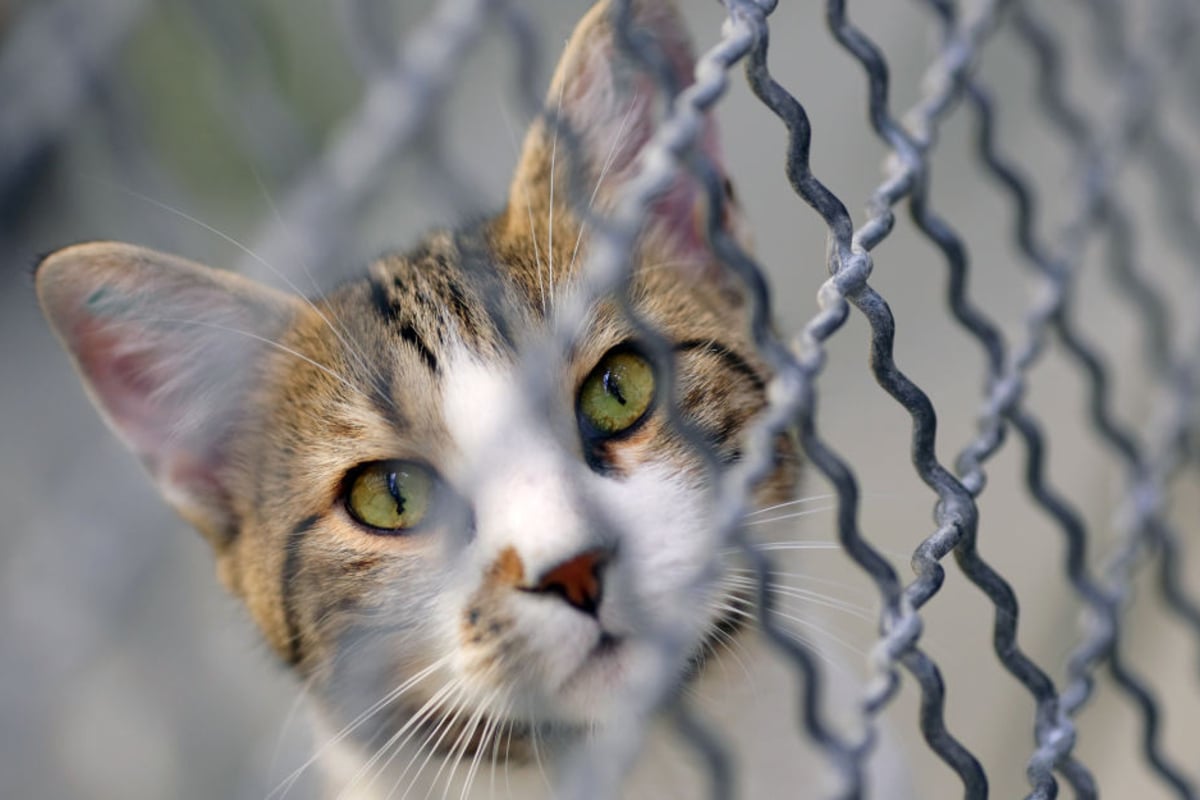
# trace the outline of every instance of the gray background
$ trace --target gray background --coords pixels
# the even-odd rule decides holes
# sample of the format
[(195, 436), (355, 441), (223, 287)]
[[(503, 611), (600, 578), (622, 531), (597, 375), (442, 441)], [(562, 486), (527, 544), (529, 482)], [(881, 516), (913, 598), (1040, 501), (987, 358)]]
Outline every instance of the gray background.
[[(295, 684), (257, 640), (239, 607), (218, 590), (204, 544), (171, 515), (90, 407), (35, 307), (28, 272), (37, 254), (77, 241), (105, 237), (143, 243), (223, 267), (248, 263), (232, 240), (253, 244), (302, 170), (333, 140), (363, 94), (363, 65), (350, 58), (403, 40), (426, 15), (429, 3), (362, 1), (368, 41), (345, 32), (346, 4), (313, 0), (29, 0), (0, 10), (0, 140), (6, 167), (20, 158), (20, 176), (0, 189), (0, 614), (0, 796), (15, 798), (260, 798), (308, 752)], [(866, 368), (866, 325), (857, 315), (831, 342), (820, 419), (827, 439), (859, 469), (864, 495), (863, 529), (907, 575), (906, 553), (929, 532), (933, 498), (908, 466), (908, 417), (874, 385)], [(926, 645), (948, 675), (948, 724), (985, 762), (998, 798), (1022, 793), (1033, 703), (990, 655), (991, 606), (950, 566), (945, 590), (927, 607)], [(816, 215), (792, 194), (783, 177), (784, 130), (737, 78), (720, 110), (725, 149), (787, 332), (811, 317), (824, 271), (825, 233)], [(940, 412), (939, 453), (947, 464), (973, 434), (983, 378), (981, 354), (949, 318), (942, 299), (945, 275), (940, 255), (903, 220), (877, 252), (874, 284), (890, 301), (898, 319), (897, 362), (928, 391)], [(819, 3), (784, 3), (773, 18), (771, 64), (777, 78), (805, 103), (814, 125), (813, 168), (862, 220), (861, 206), (879, 179), (883, 149), (865, 125), (866, 87), (859, 68), (828, 36)], [(1058, 678), (1078, 632), (1077, 606), (1062, 576), (1062, 541), (1020, 490), (1021, 453), (1012, 443), (991, 462), (980, 535), (982, 552), (1013, 584), (1022, 600), (1021, 644)], [(968, 156), (970, 124), (959, 114), (946, 122), (934, 166), (933, 203), (972, 245), (971, 294), (1016, 336), (1031, 287), (1009, 241), (1010, 209)], [(510, 43), (497, 28), (470, 54), (442, 112), (444, 153), (484, 209), (501, 203), (523, 116), (514, 99)], [(1029, 399), (1051, 433), (1050, 476), (1086, 513), (1101, 552), (1114, 535), (1121, 473), (1085, 424), (1082, 376), (1053, 351), (1036, 369)], [(391, 162), (315, 283), (328, 287), (383, 249), (408, 244), (424, 227), (463, 216), (420, 148)], [(1053, 232), (1069, 211), (1077, 178), (1064, 144), (1031, 109), (1033, 66), (1007, 30), (987, 49), (982, 72), (1001, 98), (999, 142), (1044, 192), (1046, 232)], [(1167, 751), (1195, 768), (1200, 699), (1193, 679), (1197, 647), (1145, 589), (1132, 615), (1128, 654), (1166, 700)], [(1136, 317), (1101, 277), (1100, 247), (1091, 248), (1078, 298), (1082, 323), (1118, 370), (1115, 392), (1121, 418), (1142, 425), (1153, 410)], [(1083, 717), (1080, 756), (1098, 772), (1109, 797), (1165, 798), (1136, 755), (1136, 716), (1104, 683)], [(911, 106), (936, 42), (933, 21), (920, 3), (851, 2), (850, 15), (883, 47), (893, 70), (893, 110)], [(1102, 118), (1113, 105), (1089, 53), (1086, 14), (1074, 5), (1053, 11), (1056, 28), (1070, 43), (1068, 79), (1088, 112)], [(1138, 257), (1168, 290), (1180, 286), (1186, 265), (1162, 240), (1144, 172), (1132, 168), (1123, 183), (1140, 220)], [(908, 684), (887, 718), (904, 735), (925, 797), (957, 796), (956, 782), (916, 737), (915, 694)], [(546, 49), (541, 81), (585, 2), (527, 3)], [(871, 586), (835, 552), (815, 552), (808, 567), (842, 583), (829, 594), (873, 609)], [(848, 614), (827, 617), (852, 663), (873, 641), (872, 625)], [(683, 5), (702, 49), (719, 36), (720, 7), (698, 0)], [(1174, 507), (1182, 531), (1200, 535), (1195, 472), (1180, 479)], [(797, 519), (796, 538), (832, 539), (832, 518), (827, 512)], [(1170, 111), (1167, 122), (1195, 162), (1197, 136)], [(1193, 83), (1182, 79), (1165, 103), (1174, 106)], [(279, 265), (307, 289), (300, 263)], [(815, 476), (808, 493), (829, 491)]]

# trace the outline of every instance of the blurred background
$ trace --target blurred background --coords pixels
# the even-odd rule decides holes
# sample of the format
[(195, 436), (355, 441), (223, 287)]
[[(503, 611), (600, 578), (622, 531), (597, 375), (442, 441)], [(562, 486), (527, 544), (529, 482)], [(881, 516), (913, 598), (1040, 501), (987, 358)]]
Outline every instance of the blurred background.
[[(88, 239), (119, 239), (167, 250), (284, 286), (251, 249), (311, 295), (359, 272), (374, 254), (412, 243), (422, 230), (499, 208), (527, 116), (518, 55), (534, 58), (537, 96), (585, 1), (523, 1), (538, 47), (519, 46), (498, 16), (472, 28), (447, 11), (477, 4), (371, 0), (13, 0), (0, 4), (0, 660), (0, 796), (7, 798), (262, 798), (311, 752), (296, 683), (262, 646), (240, 608), (218, 588), (204, 543), (171, 514), (90, 406), (35, 306), (29, 271), (41, 253)], [(866, 326), (858, 315), (830, 343), (819, 418), (826, 439), (857, 468), (864, 489), (863, 530), (908, 577), (907, 553), (932, 530), (933, 496), (910, 468), (908, 415), (873, 384), (866, 362)], [(932, 398), (939, 412), (939, 456), (947, 464), (975, 434), (985, 372), (979, 349), (948, 316), (943, 258), (901, 213), (895, 231), (876, 251), (873, 282), (897, 316), (896, 361)], [(948, 561), (946, 587), (926, 608), (925, 646), (946, 671), (948, 725), (985, 763), (997, 798), (1023, 794), (1034, 704), (991, 653), (992, 607)], [(792, 334), (817, 311), (816, 291), (825, 277), (826, 232), (818, 217), (792, 193), (784, 177), (785, 130), (736, 75), (718, 111), (728, 160), (773, 288), (781, 329)], [(884, 148), (866, 124), (866, 85), (860, 67), (830, 38), (821, 3), (782, 3), (772, 18), (771, 70), (808, 110), (814, 128), (813, 169), (863, 222), (862, 206), (881, 179)], [(1020, 642), (1059, 682), (1079, 632), (1079, 605), (1064, 577), (1061, 533), (1030, 504), (1022, 486), (1023, 452), (1014, 440), (989, 463), (980, 534), (981, 553), (1013, 584), (1021, 600)], [(1034, 288), (1011, 237), (1012, 208), (971, 155), (972, 121), (956, 112), (942, 128), (933, 163), (932, 203), (969, 243), (972, 297), (1018, 342)], [(1084, 513), (1094, 535), (1092, 558), (1099, 565), (1118, 532), (1124, 472), (1086, 423), (1086, 384), (1074, 364), (1053, 348), (1034, 370), (1028, 400), (1050, 435), (1049, 478)], [(1040, 191), (1040, 230), (1053, 237), (1074, 211), (1080, 176), (1074, 152), (1034, 108), (1036, 66), (1006, 25), (984, 51), (979, 73), (999, 98), (998, 144)], [(1163, 704), (1165, 752), (1194, 769), (1200, 722), (1196, 640), (1162, 609), (1150, 584), (1131, 608), (1124, 652)], [(1093, 236), (1082, 261), (1076, 316), (1112, 368), (1116, 417), (1146, 436), (1156, 401), (1143, 323), (1105, 276), (1105, 241)], [(1108, 797), (1168, 798), (1138, 755), (1139, 717), (1104, 679), (1081, 717), (1080, 758), (1097, 772)], [(936, 22), (923, 3), (855, 0), (849, 14), (889, 58), (894, 112), (915, 104), (938, 42)], [(1172, 322), (1181, 331), (1200, 317), (1185, 299), (1197, 255), (1172, 245), (1149, 173), (1132, 153), (1120, 189), (1135, 218), (1135, 258), (1174, 304)], [(1063, 43), (1068, 93), (1090, 119), (1103, 122), (1115, 112), (1117, 86), (1098, 63), (1083, 2), (1042, 9)], [(812, 552), (807, 569), (831, 582), (815, 588), (865, 611), (868, 619), (831, 612), (825, 644), (860, 665), (874, 640), (875, 593), (869, 582), (833, 550)], [(1200, 48), (1193, 48), (1157, 103), (1163, 129), (1200, 169), (1195, 89)], [(959, 785), (916, 736), (916, 695), (909, 681), (886, 717), (905, 743), (924, 798), (958, 797)], [(1187, 581), (1200, 592), (1200, 479), (1194, 465), (1175, 481), (1171, 518), (1188, 541)], [(719, 38), (723, 9), (710, 0), (682, 2), (700, 50)], [(796, 538), (833, 540), (831, 513), (797, 518)], [(1142, 35), (1144, 4), (1129, 3), (1131, 37)], [(301, 781), (288, 797), (314, 797), (315, 781)], [(424, 69), (420, 91), (404, 78)], [(806, 492), (829, 491), (814, 475)]]

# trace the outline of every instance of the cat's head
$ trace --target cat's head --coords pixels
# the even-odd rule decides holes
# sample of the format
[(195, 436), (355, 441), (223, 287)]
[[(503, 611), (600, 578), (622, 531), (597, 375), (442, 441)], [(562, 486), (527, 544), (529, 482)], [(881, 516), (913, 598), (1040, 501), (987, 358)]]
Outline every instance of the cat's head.
[[(695, 657), (714, 643), (737, 603), (715, 578), (719, 550), (706, 460), (668, 417), (670, 382), (679, 414), (725, 463), (737, 460), (742, 431), (764, 406), (768, 374), (748, 333), (746, 303), (705, 245), (700, 190), (682, 177), (653, 205), (634, 256), (629, 296), (634, 313), (667, 343), (667, 360), (612, 298), (596, 303), (566, 349), (545, 349), (532, 370), (527, 354), (545, 340), (557, 305), (576, 288), (591, 239), (573, 204), (590, 200), (601, 215), (637, 171), (637, 155), (653, 130), (659, 88), (621, 54), (603, 3), (582, 22), (557, 69), (548, 104), (577, 136), (574, 148), (555, 141), (555, 126), (540, 121), (529, 131), (505, 211), (480, 226), (430, 235), (415, 251), (376, 260), (367, 276), (311, 303), (230, 274), (128, 245), (97, 243), (68, 248), (47, 258), (36, 276), (41, 303), (107, 421), (139, 456), (170, 502), (212, 543), (221, 579), (247, 606), (273, 648), (348, 717), (381, 702), (361, 730), (369, 734), (435, 726), (445, 715), (573, 726), (603, 722), (614, 693), (636, 686), (666, 632)], [(669, 2), (634, 3), (640, 35), (652, 35), (680, 84), (690, 83), (692, 62), (685, 30)], [(777, 467), (753, 501), (776, 502), (792, 490), (795, 468), (789, 442), (780, 440)], [(711, 120), (702, 137), (707, 155), (721, 166)]]

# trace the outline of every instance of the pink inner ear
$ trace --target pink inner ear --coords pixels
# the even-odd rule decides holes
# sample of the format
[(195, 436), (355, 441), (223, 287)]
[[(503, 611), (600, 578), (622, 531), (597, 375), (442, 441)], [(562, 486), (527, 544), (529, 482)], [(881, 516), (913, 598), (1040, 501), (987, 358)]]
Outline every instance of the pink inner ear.
[[(641, 152), (650, 140), (655, 130), (654, 110), (662, 89), (653, 77), (630, 64), (628, 74), (632, 85), (618, 88), (613, 70), (614, 59), (628, 59), (626, 55), (614, 51), (617, 42), (607, 41), (591, 50), (583, 68), (566, 86), (567, 96), (563, 98), (564, 109), (583, 133), (596, 171), (603, 168), (606, 155), (612, 155), (604, 182), (610, 186), (620, 186), (632, 178)], [(710, 258), (704, 225), (703, 188), (684, 167), (667, 191), (655, 201), (649, 224), (668, 234), (682, 254)], [(686, 34), (674, 27), (679, 22), (673, 11), (651, 7), (641, 13), (647, 18), (638, 21), (657, 33), (656, 40), (674, 71), (681, 90), (694, 83), (694, 61)], [(697, 145), (724, 180), (725, 170), (715, 120), (706, 114)]]
[[(670, 232), (679, 247), (688, 253), (708, 258), (709, 250), (706, 239), (703, 197), (704, 189), (685, 167), (681, 165), (680, 173), (666, 193), (654, 203), (654, 215)], [(657, 42), (672, 67), (681, 91), (695, 83), (695, 63), (690, 44), (684, 32), (673, 27), (678, 22), (673, 12), (664, 14), (659, 22)], [(722, 181), (727, 177), (715, 119), (710, 115), (705, 115), (697, 146), (717, 171)], [(656, 83), (644, 87), (648, 90), (661, 92), (661, 88)], [(644, 132), (645, 140), (638, 149), (649, 140), (652, 131)]]
[(222, 501), (224, 496), (219, 479), (218, 431), (208, 431), (201, 439), (186, 429), (186, 398), (172, 397), (170, 382), (180, 382), (179, 370), (187, 370), (189, 365), (180, 362), (179, 354), (170, 351), (169, 342), (157, 343), (149, 339), (143, 328), (87, 317), (72, 326), (76, 357), (96, 396), (112, 424), (157, 480), (169, 499), (183, 510)]
[[(707, 212), (704, 187), (685, 165), (680, 165), (680, 175), (674, 180), (666, 193), (654, 202), (654, 218), (661, 221), (671, 233), (678, 247), (690, 254), (709, 257), (706, 226)], [(715, 121), (706, 116), (699, 148), (718, 172), (719, 179), (725, 180), (726, 176), (721, 156)], [(731, 210), (727, 204), (721, 223), (723, 227), (728, 225)]]
[(162, 356), (151, 347), (138, 348), (131, 345), (131, 339), (145, 333), (141, 330), (121, 330), (121, 324), (85, 316), (75, 323), (71, 331), (76, 357), (99, 402), (119, 432), (143, 459), (154, 460), (165, 444), (176, 421), (162, 405), (162, 389), (166, 379)]

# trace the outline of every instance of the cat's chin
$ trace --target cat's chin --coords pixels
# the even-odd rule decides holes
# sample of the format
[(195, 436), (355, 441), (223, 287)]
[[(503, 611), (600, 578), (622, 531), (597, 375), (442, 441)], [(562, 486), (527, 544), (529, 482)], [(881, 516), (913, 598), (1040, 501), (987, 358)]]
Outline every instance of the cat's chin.
[(639, 675), (644, 672), (645, 644), (607, 633), (601, 633), (593, 647), (589, 650), (575, 670), (567, 676), (555, 692), (557, 704), (564, 713), (564, 721), (568, 723), (603, 724), (613, 698), (629, 692)]
[[(657, 675), (662, 666), (660, 649), (650, 642), (601, 632), (594, 645), (577, 667), (557, 689), (555, 705), (565, 713), (561, 723), (590, 726), (603, 725), (615, 714), (623, 712), (613, 698), (661, 694), (645, 682), (647, 677)], [(677, 680), (683, 684), (693, 681), (720, 657), (742, 628), (746, 616), (730, 613), (714, 619), (707, 633), (695, 646)]]

